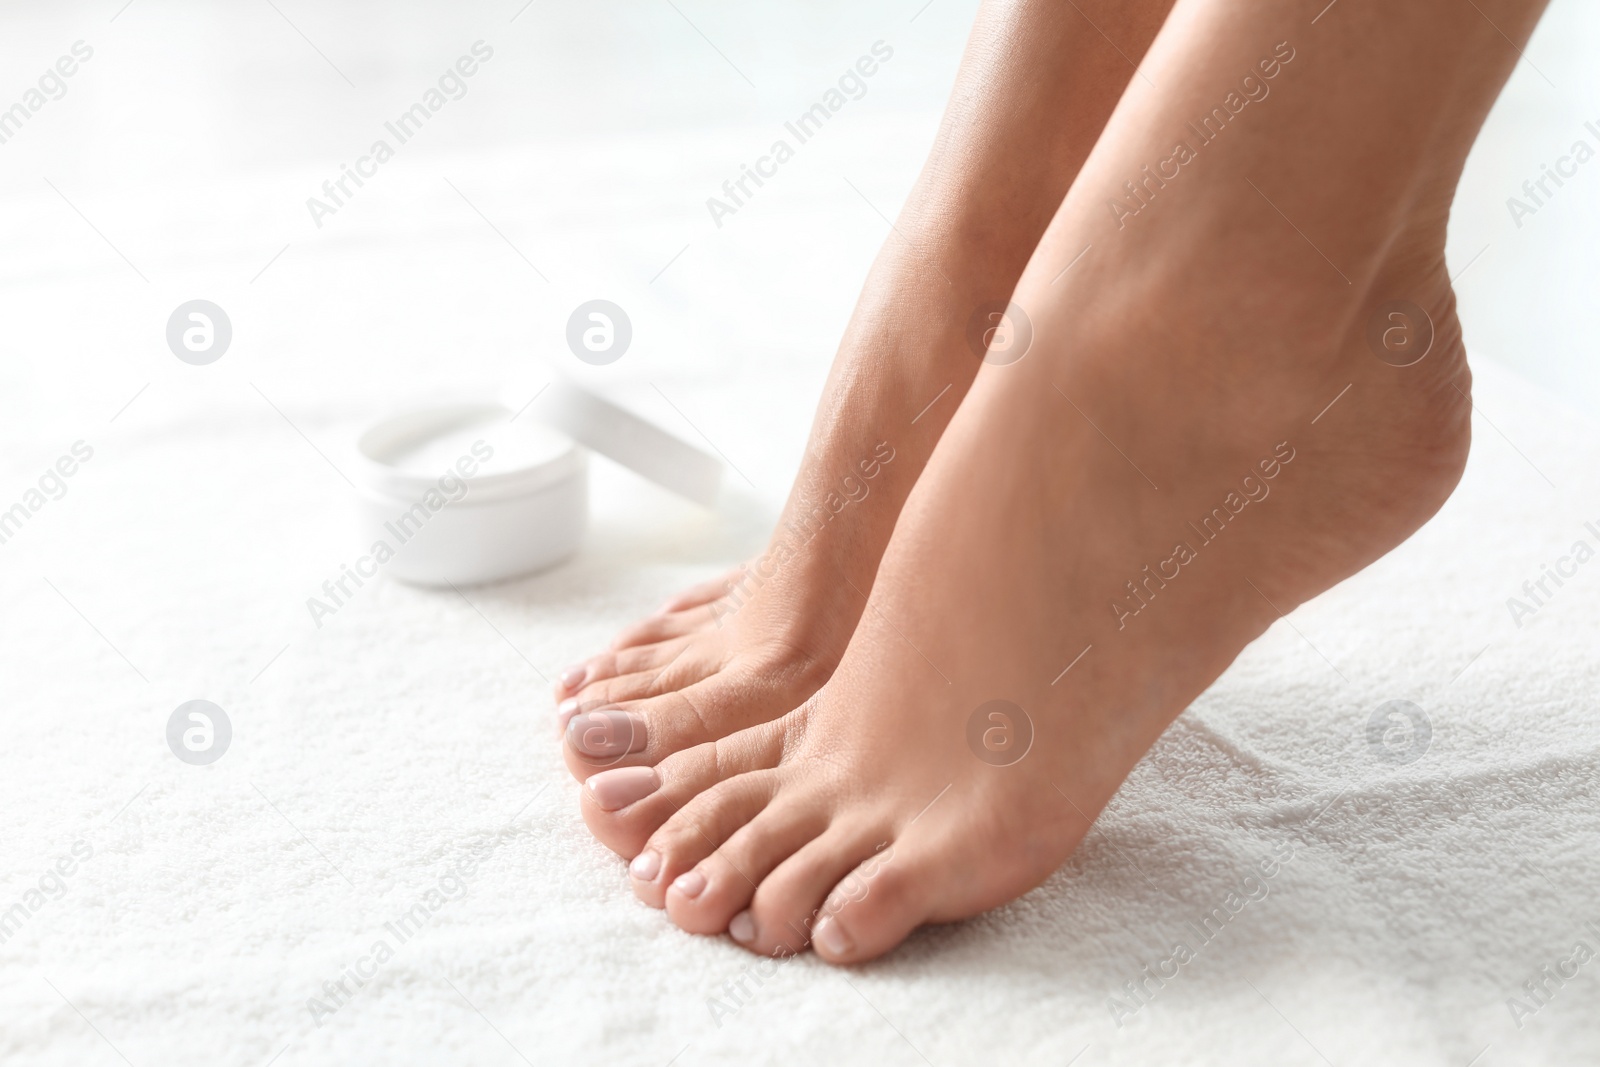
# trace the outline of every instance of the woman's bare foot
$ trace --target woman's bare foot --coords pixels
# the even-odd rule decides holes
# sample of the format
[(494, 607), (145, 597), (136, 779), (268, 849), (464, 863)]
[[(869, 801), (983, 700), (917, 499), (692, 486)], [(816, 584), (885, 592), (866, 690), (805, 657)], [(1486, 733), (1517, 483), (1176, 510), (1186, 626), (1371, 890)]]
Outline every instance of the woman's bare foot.
[[(1462, 161), (1516, 55), (1475, 10), (1433, 0), (1395, 10), (1341, 5), (1314, 27), (1272, 0), (1183, 0), (1150, 53), (1157, 88), (1130, 92), (1023, 278), (1015, 297), (1035, 321), (1036, 348), (1018, 364), (984, 367), (908, 500), (859, 627), (836, 673), (813, 699), (782, 718), (623, 772), (654, 790), (611, 812), (585, 797), (591, 828), (613, 845), (649, 837), (631, 865), (636, 893), (690, 932), (728, 933), (759, 953), (795, 951), (810, 942), (830, 962), (860, 962), (890, 949), (920, 923), (959, 920), (1012, 899), (1043, 881), (1074, 848), (1132, 767), (1174, 718), (1279, 616), (1382, 556), (1433, 514), (1454, 487), (1468, 451), (1470, 385), (1443, 260), (1444, 221)], [(1270, 97), (1255, 101), (1119, 229), (1106, 201), (1147, 162), (1170, 157), (1182, 123), (1227, 95), (1262, 58), (1276, 59)], [(1527, 40), (1540, 6), (1503, 2), (1488, 14), (1513, 40)], [(1061, 265), (1091, 242), (1095, 268), (1054, 283)]]
[[(1101, 0), (1066, 6), (1037, 0), (994, 0), (980, 12), (934, 152), (871, 273), (836, 359), (799, 476), (767, 553), (733, 575), (695, 587), (617, 637), (611, 648), (563, 672), (555, 689), (568, 766), (579, 779), (616, 764), (652, 764), (674, 752), (780, 716), (814, 693), (835, 668), (855, 628), (901, 506), (980, 364), (983, 349), (972, 345), (973, 322), (992, 305), (1001, 308), (1133, 71), (1129, 57), (1143, 54), (1170, 0), (1147, 0), (1131, 5)], [(639, 786), (617, 786), (601, 800), (614, 804)]]

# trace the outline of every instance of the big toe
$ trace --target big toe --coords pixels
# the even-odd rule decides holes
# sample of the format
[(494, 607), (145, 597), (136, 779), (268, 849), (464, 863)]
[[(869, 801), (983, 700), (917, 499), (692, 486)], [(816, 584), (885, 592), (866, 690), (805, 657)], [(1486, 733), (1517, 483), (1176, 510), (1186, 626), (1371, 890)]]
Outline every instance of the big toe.
[(670, 755), (656, 766), (641, 765), (610, 768), (591, 775), (585, 782), (579, 806), (586, 824), (597, 839), (626, 859), (638, 857), (652, 835), (694, 799), (719, 783), (741, 774), (777, 766), (784, 746), (784, 727), (778, 720)]
[(563, 752), (569, 771), (580, 780), (612, 767), (655, 765), (675, 753), (729, 736), (737, 731), (779, 718), (810, 694), (777, 673), (753, 664), (748, 666), (737, 662), (694, 684), (650, 698), (600, 705), (563, 705), (561, 716), (565, 718)]

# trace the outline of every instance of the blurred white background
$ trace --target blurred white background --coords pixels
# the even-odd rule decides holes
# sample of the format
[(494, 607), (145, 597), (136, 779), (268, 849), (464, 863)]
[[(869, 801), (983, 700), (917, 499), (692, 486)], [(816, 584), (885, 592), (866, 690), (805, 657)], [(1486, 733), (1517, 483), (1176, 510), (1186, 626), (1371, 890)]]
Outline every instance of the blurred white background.
[[(96, 458), (0, 552), (0, 692), (10, 713), (0, 797), (8, 822), (1, 902), (82, 832), (102, 851), (71, 897), (6, 947), (0, 1048), (56, 1049), (57, 1063), (110, 1054), (34, 973), (47, 971), (138, 1062), (265, 1062), (306, 1028), (303, 1001), (430, 873), (452, 835), (498, 825), (543, 782), (555, 784), (525, 816), (539, 830), (449, 922), (437, 950), (468, 990), (520, 1042), (565, 1043), (573, 1063), (636, 1040), (641, 1063), (664, 1063), (687, 1037), (787, 1050), (829, 1041), (862, 1056), (861, 1032), (902, 1040), (829, 974), (803, 970), (816, 1012), (796, 1022), (784, 998), (716, 1038), (697, 997), (745, 964), (713, 941), (675, 942), (657, 915), (621, 903), (622, 869), (584, 833), (547, 730), (541, 679), (594, 648), (623, 620), (759, 546), (802, 452), (810, 412), (861, 281), (929, 147), (975, 6), (973, 0), (716, 4), (707, 0), (387, 2), (105, 0), (9, 4), (0, 10), (0, 110), (11, 107), (80, 40), (94, 55), (0, 147), (0, 510), (17, 499), (79, 437)], [(555, 571), (475, 595), (478, 614), (449, 596), (374, 583), (326, 630), (308, 622), (304, 599), (353, 557), (342, 515), (349, 489), (317, 452), (338, 459), (360, 426), (417, 394), (494, 390), (529, 397), (558, 365), (733, 463), (734, 506), (712, 515), (599, 469), (593, 534), (577, 561)], [(1555, 0), (1468, 164), (1448, 252), (1475, 361), (1498, 360), (1592, 414), (1600, 413), (1600, 158), (1588, 163), (1518, 228), (1505, 203), (1581, 138), (1600, 148), (1600, 6)], [(1480, 901), (1483, 936), (1449, 925), (1418, 950), (1371, 900), (1408, 903), (1338, 856), (1305, 876), (1312, 889), (1352, 880), (1366, 941), (1333, 924), (1304, 959), (1350, 968), (1344, 999), (1314, 993), (1349, 1040), (1434, 1037), (1418, 1005), (1443, 987), (1470, 989), (1449, 1003), (1494, 1004), (1538, 952), (1501, 953), (1487, 976), (1451, 956), (1506, 932), (1535, 891), (1498, 874)], [(1103, 897), (1043, 896), (993, 951), (953, 953), (965, 1016), (900, 977), (899, 1009), (977, 1057), (1012, 1020), (1020, 973), (1077, 998), (1045, 1001), (1081, 1028), (1106, 987), (1052, 924), (1131, 958), (1114, 904), (1138, 893), (1112, 880)], [(1491, 565), (1420, 547), (1364, 578), (1362, 622), (1318, 643), (1364, 662), (1364, 686), (1410, 685), (1392, 634), (1432, 640), (1428, 575), (1505, 629), (1502, 597), (1570, 534), (1564, 512), (1538, 540), (1507, 524)], [(504, 1049), (433, 977), (433, 949), (404, 964), (370, 1007), (281, 1062), (369, 1062), (371, 1040), (403, 1045), (412, 1032)], [(837, 116), (719, 229), (704, 203), (880, 40), (894, 55)], [(480, 39), (494, 57), (320, 229), (305, 206)], [(200, 695), (223, 704), (238, 723), (238, 745), (206, 774), (172, 759), (161, 730), (175, 705)], [(633, 319), (633, 348), (608, 367), (578, 367), (563, 343), (568, 313), (592, 297), (619, 302)], [(234, 325), (231, 349), (204, 368), (178, 362), (164, 339), (172, 309), (196, 297), (222, 305)], [(1322, 708), (1329, 752), (1360, 751), (1364, 717), (1311, 685), (1344, 683), (1316, 660), (1291, 688), (1260, 687), (1260, 705)], [(1582, 495), (1562, 455), (1517, 456), (1478, 426), (1484, 474), (1546, 498), (1533, 461)], [(1248, 675), (1212, 711), (1285, 767), (1302, 739), (1269, 737), (1275, 716), (1227, 716)], [(687, 1010), (632, 1020), (638, 972), (653, 958)], [(1043, 1011), (1010, 1038), (1065, 1063), (1078, 1045)], [(1235, 1016), (1200, 998), (1148, 1041)], [(1203, 867), (1151, 831), (1142, 858)], [(1537, 734), (1537, 717), (1492, 687), (1472, 699), (1512, 706)], [(1350, 1003), (1375, 1004), (1381, 1025), (1349, 1027)], [(1483, 821), (1486, 837), (1522, 847), (1530, 835)], [(305, 828), (293, 833), (261, 799), (269, 794)], [(1331, 973), (1291, 959), (1282, 979)], [(1201, 810), (1182, 794), (1161, 794), (1173, 811)], [(1482, 726), (1486, 753), (1510, 732)], [(329, 874), (322, 849), (362, 891)], [(1293, 941), (1263, 925), (1260, 945)], [(906, 974), (940, 970), (911, 955)], [(1474, 847), (1442, 850), (1475, 865)]]
[[(615, 367), (606, 384), (625, 390), (692, 360), (735, 384), (744, 412), (706, 413), (708, 436), (744, 428), (763, 387), (816, 389), (870, 254), (889, 231), (845, 178), (891, 216), (909, 187), (931, 138), (974, 5), (968, 0), (740, 5), (633, 3), (312, 4), (287, 0), (212, 4), (110, 0), (102, 3), (11, 4), (0, 18), (0, 107), (14, 102), (79, 39), (94, 56), (0, 151), (1, 389), (26, 409), (7, 412), (7, 459), (70, 408), (92, 422), (150, 380), (158, 383), (139, 403), (201, 399), (185, 387), (237, 374), (288, 391), (291, 402), (340, 403), (439, 388), (540, 378), (527, 361), (558, 357), (566, 312), (593, 294), (617, 300), (635, 317), (638, 354)], [(1581, 138), (1600, 144), (1583, 123), (1600, 123), (1600, 8), (1574, 0), (1556, 0), (1490, 120), (1463, 181), (1449, 242), (1470, 346), (1599, 412), (1600, 161), (1588, 165), (1519, 229), (1505, 201)], [(895, 50), (868, 90), (719, 231), (703, 204), (878, 39)], [(348, 207), (316, 229), (304, 204), (480, 38), (495, 56)], [(195, 295), (218, 301), (235, 320), (234, 352), (202, 379), (170, 360), (160, 328), (172, 306)], [(762, 492), (781, 495), (804, 425), (788, 416), (772, 456), (746, 456)], [(773, 217), (821, 206), (831, 222), (802, 247), (765, 241)], [(444, 267), (433, 242), (442, 238), (467, 253)], [(825, 302), (791, 300), (797, 272)]]
[[(272, 5), (262, 1), (216, 6), (138, 0), (130, 4), (13, 7), (0, 46), (17, 95), (80, 38), (96, 50), (57, 99), (0, 149), (7, 394), (30, 396), (4, 433), (12, 447), (26, 447), (28, 425), (97, 424), (151, 381), (129, 418), (246, 404), (274, 418), (248, 383), (312, 421), (381, 408), (387, 399), (445, 388), (534, 387), (548, 376), (539, 361), (573, 363), (562, 342), (567, 314), (591, 296), (618, 301), (634, 319), (634, 350), (592, 380), (684, 434), (694, 435), (652, 390), (692, 367), (697, 380), (723, 383), (729, 396), (693, 417), (720, 444), (753, 428), (779, 448), (731, 456), (764, 496), (781, 499), (805, 436), (798, 406), (762, 410), (771, 391), (816, 393), (868, 262), (889, 228), (845, 178), (891, 215), (918, 170), (958, 59), (971, 4), (897, 5), (812, 4), (736, 9), (710, 5), (533, 3)], [(704, 204), (879, 39), (895, 50), (878, 77), (746, 208), (718, 229)], [(478, 39), (495, 53), (455, 99), (335, 216), (316, 228), (305, 203), (385, 132)], [(233, 350), (202, 375), (173, 361), (162, 340), (164, 319), (180, 301), (202, 296), (225, 307), (234, 322)], [(799, 247), (774, 223), (824, 206), (831, 223)]]

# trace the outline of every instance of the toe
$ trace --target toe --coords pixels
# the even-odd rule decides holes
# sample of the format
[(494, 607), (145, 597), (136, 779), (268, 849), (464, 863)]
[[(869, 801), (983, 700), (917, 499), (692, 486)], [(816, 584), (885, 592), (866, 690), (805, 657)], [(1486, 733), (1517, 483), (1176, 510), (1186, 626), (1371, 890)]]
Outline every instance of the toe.
[(829, 963), (856, 963), (875, 958), (896, 946), (928, 917), (930, 887), (949, 884), (959, 874), (948, 862), (941, 864), (927, 846), (896, 841), (858, 864), (829, 891), (812, 932), (813, 950)]
[(676, 898), (678, 907), (702, 894), (710, 882), (696, 867), (764, 809), (779, 787), (779, 771), (758, 770), (728, 778), (699, 793), (655, 831), (630, 866), (634, 890), (639, 899), (655, 907), (666, 907), (669, 894)]
[(578, 693), (560, 700), (556, 707), (556, 725), (558, 736), (564, 736), (569, 723), (576, 714), (609, 707), (623, 701), (644, 699), (663, 690), (660, 680), (662, 672), (658, 670), (610, 678), (586, 687)]
[(674, 662), (693, 641), (689, 636), (613, 650), (608, 650), (592, 657), (585, 664), (584, 688), (579, 695), (587, 695), (586, 690), (597, 683), (620, 676), (649, 671), (658, 671)]
[(748, 908), (748, 938), (739, 939), (749, 949), (767, 955), (784, 955), (802, 951), (811, 939), (814, 927), (824, 918), (823, 904), (832, 889), (855, 867), (875, 854), (885, 841), (885, 832), (872, 824), (836, 824), (790, 856), (760, 883)]
[(724, 574), (697, 584), (679, 593), (670, 599), (663, 605), (657, 614), (665, 614), (682, 611), (707, 604), (726, 595), (743, 575), (745, 569), (743, 564), (732, 568)]
[(619, 650), (645, 644), (655, 643), (699, 632), (715, 625), (716, 618), (711, 605), (702, 606), (660, 615), (655, 615), (632, 624), (620, 632), (610, 643), (610, 650)]
[(704, 886), (691, 896), (675, 888), (684, 878), (680, 878), (666, 894), (667, 912), (675, 924), (690, 933), (715, 934), (728, 929), (742, 943), (754, 940), (754, 924), (750, 917), (733, 928), (729, 922), (745, 912), (761, 881), (777, 866), (827, 829), (829, 812), (824, 804), (807, 799), (783, 799), (773, 802), (749, 822), (737, 829), (716, 851), (699, 862), (686, 877), (695, 878)]
[(741, 774), (776, 766), (784, 748), (785, 727), (781, 720), (738, 732), (722, 739), (674, 753), (654, 767), (646, 765), (613, 768), (591, 775), (585, 782), (580, 804), (584, 820), (596, 839), (629, 860), (638, 855), (652, 835), (676, 813), (715, 784)]
[(572, 710), (587, 710), (607, 705), (646, 699), (668, 692), (685, 688), (717, 673), (723, 665), (720, 648), (690, 638), (598, 656), (600, 668), (578, 692), (560, 702), (558, 712), (564, 721)]
[(580, 779), (613, 766), (657, 764), (671, 754), (730, 735), (750, 725), (777, 718), (793, 708), (792, 696), (769, 674), (754, 667), (732, 664), (682, 688), (673, 688), (665, 675), (656, 686), (662, 695), (600, 706), (583, 702), (562, 704), (558, 718), (565, 718), (563, 753), (571, 774)]

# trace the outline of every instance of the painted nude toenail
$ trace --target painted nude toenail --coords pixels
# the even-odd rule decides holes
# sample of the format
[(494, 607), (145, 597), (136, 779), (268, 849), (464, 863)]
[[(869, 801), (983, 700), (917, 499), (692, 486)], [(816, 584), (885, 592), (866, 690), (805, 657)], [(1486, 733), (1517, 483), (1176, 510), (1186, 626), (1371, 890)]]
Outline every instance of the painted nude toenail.
[(645, 882), (653, 881), (659, 872), (661, 865), (661, 857), (655, 850), (646, 850), (635, 857), (629, 867), (629, 872), (632, 878)]
[(812, 936), (814, 945), (819, 947), (830, 957), (843, 957), (849, 954), (853, 947), (853, 943), (834, 917), (825, 915), (814, 927)]
[(642, 718), (623, 711), (597, 711), (574, 715), (567, 724), (566, 741), (579, 753), (592, 757), (618, 756), (644, 750), (646, 743), (646, 728)]
[(557, 722), (558, 732), (564, 731), (571, 718), (578, 712), (580, 705), (579, 700), (575, 697), (559, 702), (557, 709)]
[(585, 785), (598, 805), (607, 812), (617, 811), (654, 793), (660, 787), (660, 779), (655, 769), (650, 767), (629, 767), (605, 771), (588, 778)]
[(561, 672), (559, 680), (564, 689), (571, 691), (580, 687), (587, 675), (587, 665), (577, 665), (568, 668)]
[(680, 876), (674, 881), (672, 888), (688, 899), (695, 899), (705, 888), (707, 883), (704, 875), (697, 871), (690, 871)]
[(731, 937), (736, 941), (742, 944), (747, 944), (753, 940), (756, 932), (754, 920), (748, 911), (742, 911), (732, 918), (729, 924), (728, 931)]

